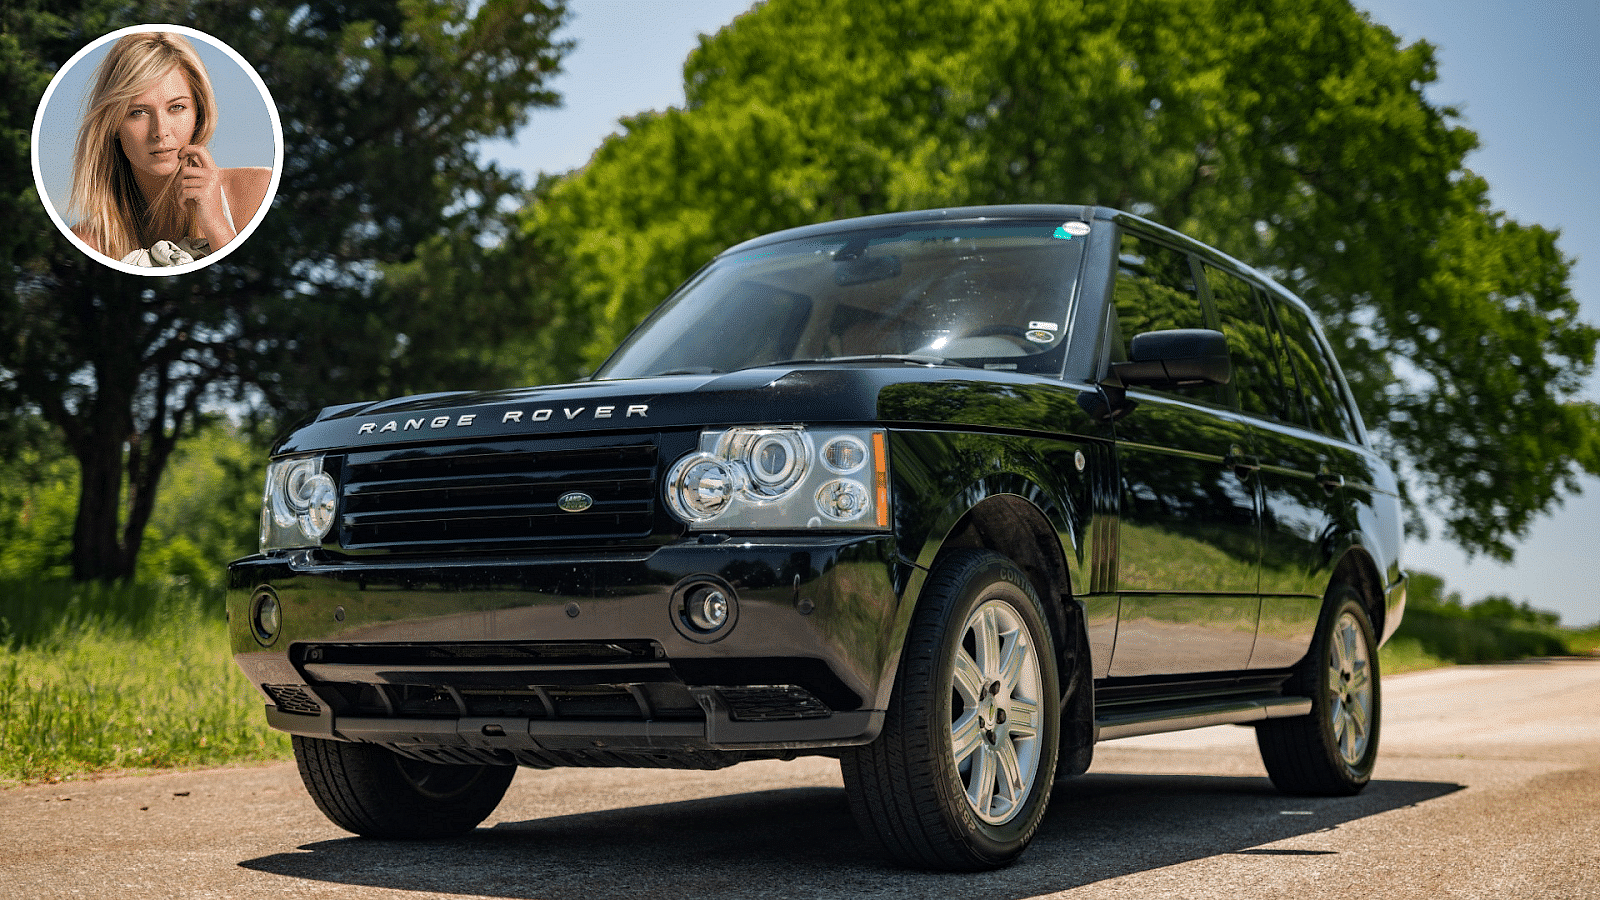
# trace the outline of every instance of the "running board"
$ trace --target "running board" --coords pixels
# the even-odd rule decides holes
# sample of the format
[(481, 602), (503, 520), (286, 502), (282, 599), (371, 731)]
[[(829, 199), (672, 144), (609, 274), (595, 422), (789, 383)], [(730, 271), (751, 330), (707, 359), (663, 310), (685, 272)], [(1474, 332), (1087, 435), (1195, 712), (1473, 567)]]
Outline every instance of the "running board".
[(1295, 717), (1310, 714), (1313, 700), (1302, 697), (1275, 697), (1246, 701), (1236, 700), (1205, 705), (1107, 715), (1096, 719), (1096, 740), (1100, 741), (1225, 724), (1243, 724), (1273, 718)]

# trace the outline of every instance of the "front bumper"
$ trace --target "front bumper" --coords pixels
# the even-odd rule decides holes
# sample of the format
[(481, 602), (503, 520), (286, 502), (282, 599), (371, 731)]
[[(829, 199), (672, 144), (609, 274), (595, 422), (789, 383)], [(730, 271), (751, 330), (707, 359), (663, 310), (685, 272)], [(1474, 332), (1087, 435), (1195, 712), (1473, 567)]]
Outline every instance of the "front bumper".
[[(339, 560), (311, 551), (248, 557), (230, 565), (229, 616), (234, 659), (267, 699), (269, 724), (293, 734), (376, 743), (435, 761), (513, 761), (527, 765), (724, 765), (747, 753), (796, 752), (867, 743), (880, 729), (898, 652), (898, 599), (910, 570), (897, 562), (889, 535), (857, 537), (705, 538), (680, 541), (651, 551), (553, 557)], [(720, 584), (735, 597), (730, 626), (711, 636), (684, 627), (679, 611), (686, 591), (699, 584)], [(277, 601), (282, 627), (264, 643), (252, 621), (258, 600), (268, 595)]]

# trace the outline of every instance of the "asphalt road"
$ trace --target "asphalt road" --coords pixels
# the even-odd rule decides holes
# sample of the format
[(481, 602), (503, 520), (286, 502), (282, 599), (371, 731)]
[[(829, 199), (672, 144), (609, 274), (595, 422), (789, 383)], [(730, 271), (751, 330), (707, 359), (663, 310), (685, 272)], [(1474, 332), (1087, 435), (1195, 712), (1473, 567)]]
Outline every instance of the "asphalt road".
[(1376, 779), (1358, 798), (1305, 800), (1278, 796), (1266, 781), (1248, 729), (1226, 727), (1101, 744), (1090, 774), (1056, 788), (1041, 834), (1021, 863), (998, 873), (953, 876), (911, 872), (885, 865), (861, 849), (832, 760), (751, 763), (712, 773), (602, 770), (521, 771), (496, 815), (469, 838), (402, 845), (354, 839), (325, 821), (305, 794), (292, 765), (135, 776), (0, 791), (0, 898), (260, 897), (637, 898), (774, 897), (1180, 898), (1600, 898), (1600, 660), (1564, 660), (1441, 670), (1387, 679), (1381, 755)]

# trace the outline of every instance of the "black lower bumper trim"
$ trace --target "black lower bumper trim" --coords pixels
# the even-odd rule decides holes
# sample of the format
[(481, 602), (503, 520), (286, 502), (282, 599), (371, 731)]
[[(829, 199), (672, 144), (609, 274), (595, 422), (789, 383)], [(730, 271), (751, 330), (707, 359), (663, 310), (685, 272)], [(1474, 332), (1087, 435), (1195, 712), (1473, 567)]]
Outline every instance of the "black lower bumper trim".
[[(607, 754), (701, 753), (768, 751), (802, 753), (870, 743), (882, 728), (883, 712), (875, 710), (835, 712), (825, 717), (753, 721), (735, 720), (724, 702), (711, 691), (706, 696), (707, 716), (699, 721), (625, 721), (512, 718), (407, 719), (376, 717), (336, 717), (329, 711), (313, 716), (285, 712), (270, 706), (266, 709), (268, 724), (276, 729), (304, 736), (381, 744), (398, 750), (431, 748), (464, 752), (475, 758), (487, 754), (503, 762), (514, 762), (519, 752), (578, 758)], [(594, 762), (551, 763), (593, 766)]]

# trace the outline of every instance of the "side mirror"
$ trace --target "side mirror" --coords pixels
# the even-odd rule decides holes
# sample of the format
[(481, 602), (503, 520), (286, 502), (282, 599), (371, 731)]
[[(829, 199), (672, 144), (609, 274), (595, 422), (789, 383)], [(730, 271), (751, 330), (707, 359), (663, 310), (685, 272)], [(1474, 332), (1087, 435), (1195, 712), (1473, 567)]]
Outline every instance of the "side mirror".
[(1221, 332), (1208, 329), (1172, 329), (1138, 334), (1132, 339), (1129, 361), (1113, 363), (1112, 370), (1125, 387), (1142, 386), (1162, 388), (1208, 384), (1227, 384), (1231, 378), (1231, 364), (1226, 338)]

